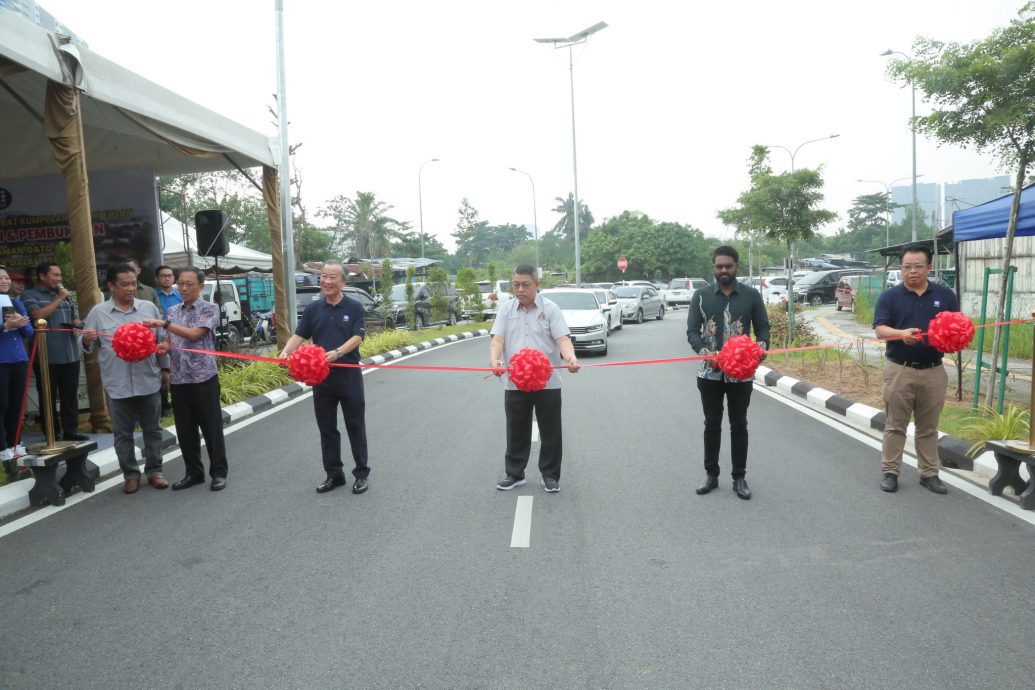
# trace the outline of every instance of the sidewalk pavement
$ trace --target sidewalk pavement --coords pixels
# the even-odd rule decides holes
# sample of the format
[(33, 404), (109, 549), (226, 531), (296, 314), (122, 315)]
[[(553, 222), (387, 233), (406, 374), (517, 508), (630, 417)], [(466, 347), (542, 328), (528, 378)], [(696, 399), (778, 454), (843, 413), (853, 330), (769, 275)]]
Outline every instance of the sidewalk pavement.
[[(268, 409), (308, 392), (312, 387), (299, 383), (292, 384), (223, 408), (222, 415), (224, 429), (231, 426)], [(488, 335), (488, 329), (479, 329), (474, 331), (437, 338), (362, 360), (362, 364), (383, 364), (415, 353), (462, 340)], [(30, 478), (0, 486), (0, 521), (31, 507), (28, 494), (35, 481)], [(119, 467), (113, 446), (113, 436), (109, 434), (89, 434), (90, 440), (97, 442), (99, 448), (88, 456), (99, 469), (100, 475), (99, 482), (119, 472)], [(179, 447), (173, 428), (165, 428), (163, 432), (163, 455)], [(44, 439), (40, 434), (27, 434), (24, 439), (25, 446)], [(143, 449), (142, 435), (138, 432), (135, 436), (135, 443), (138, 449)]]

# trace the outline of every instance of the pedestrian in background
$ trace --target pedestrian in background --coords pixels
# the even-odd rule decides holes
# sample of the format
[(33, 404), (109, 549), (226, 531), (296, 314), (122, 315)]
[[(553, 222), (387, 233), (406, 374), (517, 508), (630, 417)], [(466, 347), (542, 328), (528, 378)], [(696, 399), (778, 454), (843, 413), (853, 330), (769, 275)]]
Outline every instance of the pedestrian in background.
[(897, 491), (907, 427), (915, 417), (914, 440), (922, 486), (937, 494), (944, 494), (948, 491), (939, 476), (938, 424), (945, 401), (948, 378), (942, 363), (943, 353), (926, 343), (920, 333), (926, 332), (933, 317), (943, 311), (960, 311), (955, 293), (948, 287), (928, 280), (932, 257), (931, 250), (922, 245), (909, 244), (899, 254), (903, 281), (885, 291), (878, 298), (874, 312), (873, 325), (878, 338), (887, 339), (882, 391), (886, 414), (881, 457), (881, 490), (888, 492)]
[[(81, 353), (77, 335), (73, 330), (82, 327), (75, 304), (69, 299), (70, 293), (62, 281), (62, 271), (59, 265), (53, 262), (42, 262), (35, 269), (37, 285), (23, 293), (22, 301), (34, 324), (38, 320), (46, 320), (48, 325), (46, 337), (51, 395), (51, 411), (55, 433), (65, 440), (72, 441), (90, 440), (88, 436), (78, 433), (78, 397)], [(33, 365), (39, 401), (42, 406), (44, 398), (40, 365), (38, 357)], [(56, 410), (60, 399), (60, 417)]]
[(12, 460), (27, 453), (24, 446), (19, 443), (18, 435), (28, 370), (28, 356), (23, 341), (32, 337), (34, 332), (25, 307), (10, 291), (12, 281), (6, 268), (0, 266), (0, 308), (2, 312), (2, 332), (0, 336), (0, 441), (3, 445), (0, 458), (5, 464), (5, 470), (13, 470)]
[(129, 362), (118, 357), (112, 348), (112, 337), (117, 329), (124, 324), (159, 319), (159, 310), (153, 303), (136, 298), (136, 274), (128, 264), (114, 264), (107, 272), (106, 283), (111, 297), (93, 308), (88, 315), (83, 333), (83, 346), (89, 353), (96, 347), (99, 351), (98, 360), (112, 421), (115, 451), (124, 477), (123, 492), (130, 495), (139, 489), (140, 471), (136, 458), (133, 434), (138, 422), (143, 433), (145, 469), (148, 483), (156, 489), (165, 489), (169, 485), (162, 473), (162, 461), (159, 388), (168, 384), (168, 356), (163, 345), (158, 353), (138, 362)]
[[(499, 309), (491, 328), (490, 363), (497, 377), (502, 377), (508, 362), (520, 350), (530, 348), (540, 351), (553, 363), (565, 362), (571, 374), (581, 369), (570, 338), (570, 331), (559, 307), (539, 294), (540, 282), (535, 267), (522, 263), (515, 268), (511, 280), (514, 297)], [(539, 467), (545, 492), (558, 492), (563, 452), (561, 402), (561, 379), (557, 370), (553, 370), (545, 388), (539, 391), (521, 392), (509, 378), (505, 382), (504, 403), (507, 433), (507, 445), (505, 455), (505, 477), (496, 484), (497, 489), (506, 491), (525, 484), (525, 470), (530, 456), (533, 415), (537, 421), (540, 433)]]
[[(158, 287), (156, 291), (163, 320), (168, 318), (167, 314), (170, 307), (174, 305), (183, 303), (183, 299), (175, 286), (176, 276), (174, 269), (165, 265), (161, 265), (155, 271), (155, 276)], [(168, 388), (163, 388), (161, 392), (161, 413), (163, 417), (171, 413), (171, 407)]]
[(151, 302), (161, 311), (162, 307), (154, 288), (142, 282), (140, 278), (142, 271), (140, 263), (134, 258), (130, 257), (125, 262), (134, 271), (137, 281), (137, 287), (135, 297), (142, 300)]
[[(347, 484), (341, 458), (341, 435), (337, 426), (337, 412), (341, 409), (355, 465), (352, 492), (358, 494), (367, 492), (369, 472), (365, 416), (364, 389), (361, 370), (355, 367), (332, 367), (328, 377), (313, 388), (314, 411), (320, 435), (322, 457), (326, 478), (316, 489), (317, 493), (325, 493)], [(289, 339), (280, 357), (286, 360), (307, 338), (325, 350), (328, 363), (359, 363), (359, 346), (365, 334), (364, 308), (361, 303), (345, 295), (346, 276), (344, 267), (339, 261), (326, 261), (319, 276), (321, 296), (306, 306), (295, 332)]]
[[(740, 256), (735, 248), (724, 245), (712, 251), (712, 266), (714, 282), (695, 291), (688, 308), (687, 337), (692, 350), (702, 356), (717, 355), (729, 338), (754, 332), (756, 341), (765, 350), (770, 338), (770, 325), (762, 297), (754, 287), (742, 283), (736, 279)], [(704, 463), (706, 477), (696, 490), (697, 494), (706, 494), (718, 487), (718, 483), (724, 401), (728, 404), (733, 488), (739, 499), (750, 500), (751, 492), (746, 480), (746, 468), (748, 452), (748, 427), (747, 414), (753, 387), (753, 379), (740, 380), (729, 377), (720, 370), (714, 359), (702, 360), (697, 375), (697, 386), (700, 394), (705, 421), (704, 440)]]

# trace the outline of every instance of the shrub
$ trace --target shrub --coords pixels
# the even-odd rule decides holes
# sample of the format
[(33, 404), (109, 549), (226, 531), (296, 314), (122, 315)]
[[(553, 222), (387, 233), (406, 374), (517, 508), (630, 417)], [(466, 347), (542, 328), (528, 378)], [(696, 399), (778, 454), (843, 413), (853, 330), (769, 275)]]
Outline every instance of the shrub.
[(795, 337), (793, 342), (788, 344), (788, 315), (786, 309), (783, 305), (767, 305), (767, 312), (770, 324), (771, 336), (771, 341), (768, 345), (770, 349), (774, 349), (786, 347), (806, 347), (819, 344), (820, 340), (809, 321), (799, 318), (795, 319)]
[(293, 380), (285, 366), (271, 362), (250, 362), (242, 363), (236, 360), (230, 360), (220, 368), (219, 374), (221, 389), (221, 404), (225, 406), (239, 402), (291, 383)]

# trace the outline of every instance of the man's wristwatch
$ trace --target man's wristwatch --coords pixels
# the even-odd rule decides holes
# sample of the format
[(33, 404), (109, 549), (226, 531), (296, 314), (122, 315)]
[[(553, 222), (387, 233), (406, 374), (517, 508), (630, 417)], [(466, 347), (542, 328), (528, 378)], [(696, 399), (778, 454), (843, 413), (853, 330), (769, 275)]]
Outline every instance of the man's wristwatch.
[(171, 324), (171, 321), (167, 319), (167, 320), (164, 321), (163, 326), (164, 329), (168, 330)]

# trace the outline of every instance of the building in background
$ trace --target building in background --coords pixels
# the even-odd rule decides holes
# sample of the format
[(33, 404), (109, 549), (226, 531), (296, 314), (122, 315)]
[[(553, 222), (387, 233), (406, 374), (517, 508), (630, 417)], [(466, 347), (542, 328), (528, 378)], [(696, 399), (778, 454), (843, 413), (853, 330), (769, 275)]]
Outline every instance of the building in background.
[(944, 208), (943, 212), (944, 226), (952, 223), (952, 215), (954, 211), (973, 207), (1002, 196), (1010, 192), (1013, 181), (1009, 175), (1003, 175), (989, 178), (963, 180), (953, 183), (945, 183), (944, 188)]
[[(937, 183), (917, 183), (917, 203), (919, 210), (919, 216), (929, 224), (933, 212), (940, 214), (943, 202), (941, 192), (941, 185)], [(912, 187), (910, 183), (905, 185), (898, 185), (891, 188), (891, 199), (893, 203), (901, 205), (901, 208), (894, 209), (892, 215), (892, 224), (901, 223), (906, 216), (906, 210), (912, 205)]]

